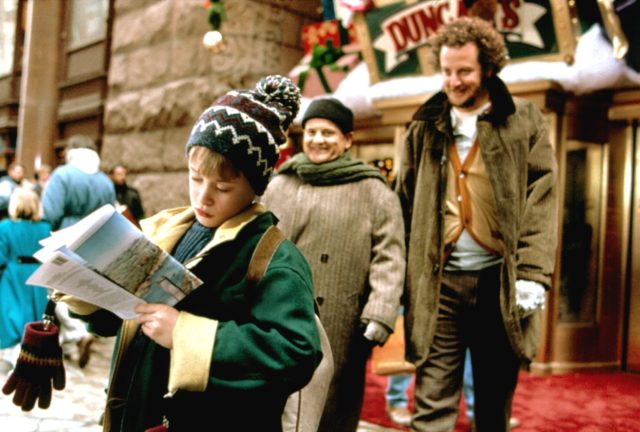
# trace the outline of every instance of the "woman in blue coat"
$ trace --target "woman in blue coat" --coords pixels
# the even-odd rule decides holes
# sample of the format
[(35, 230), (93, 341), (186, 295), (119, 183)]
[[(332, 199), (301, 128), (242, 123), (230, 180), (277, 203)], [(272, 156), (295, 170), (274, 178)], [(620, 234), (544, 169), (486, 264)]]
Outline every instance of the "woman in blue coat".
[[(40, 248), (39, 241), (49, 236), (51, 227), (48, 223), (40, 220), (42, 213), (40, 201), (36, 193), (31, 190), (23, 188), (17, 188), (12, 195), (9, 204), (9, 211), (10, 219), (6, 219), (0, 222), (0, 349), (7, 349), (19, 346), (25, 323), (40, 320), (44, 312), (47, 301), (47, 289), (26, 284), (27, 280), (36, 269), (38, 265), (32, 256)], [(5, 351), (8, 355), (7, 361), (14, 365), (19, 349)]]

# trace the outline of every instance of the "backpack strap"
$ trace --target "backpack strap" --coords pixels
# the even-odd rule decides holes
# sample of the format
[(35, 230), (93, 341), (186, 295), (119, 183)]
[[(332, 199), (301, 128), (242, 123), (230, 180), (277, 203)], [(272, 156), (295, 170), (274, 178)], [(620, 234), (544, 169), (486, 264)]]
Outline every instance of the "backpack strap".
[(285, 237), (281, 230), (274, 225), (267, 229), (259, 241), (252, 255), (247, 271), (247, 279), (255, 285), (260, 281), (266, 271), (271, 260), (276, 250)]
[[(273, 225), (265, 232), (259, 241), (252, 255), (247, 271), (247, 278), (249, 282), (255, 286), (263, 277), (274, 254), (280, 244), (286, 237), (278, 227)], [(314, 297), (314, 312), (319, 315), (319, 304)]]
[[(320, 422), (334, 370), (333, 358), (329, 341), (323, 326), (318, 316), (318, 303), (314, 300), (316, 312), (315, 319), (318, 328), (323, 356), (322, 360), (316, 368), (310, 382), (306, 386), (290, 395), (284, 408), (282, 418), (283, 432), (305, 432), (316, 431)], [(281, 230), (275, 226), (271, 226), (263, 235), (254, 249), (247, 271), (247, 280), (255, 286), (264, 275), (276, 250), (285, 237)], [(303, 393), (310, 401), (303, 404)]]

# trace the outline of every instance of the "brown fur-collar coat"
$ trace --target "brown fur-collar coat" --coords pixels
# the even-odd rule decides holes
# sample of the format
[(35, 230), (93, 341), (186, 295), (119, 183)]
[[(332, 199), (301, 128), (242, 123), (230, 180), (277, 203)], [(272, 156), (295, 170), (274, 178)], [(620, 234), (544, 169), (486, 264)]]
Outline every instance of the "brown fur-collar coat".
[[(554, 150), (549, 140), (549, 131), (543, 114), (531, 102), (512, 98), (503, 82), (495, 78), (490, 80), (489, 89), (492, 105), (491, 111), (478, 118), (477, 129), (481, 152), (494, 194), (500, 229), (505, 248), (501, 273), (500, 305), (507, 333), (515, 353), (526, 367), (536, 354), (539, 329), (539, 313), (521, 320), (515, 301), (515, 279), (523, 279), (540, 282), (549, 288), (554, 265), (557, 234), (557, 199), (556, 182), (557, 168)], [(408, 359), (417, 364), (424, 362), (427, 357), (435, 329), (444, 256), (443, 225), (448, 154), (453, 138), (448, 102), (445, 94), (440, 92), (427, 101), (416, 113), (408, 130), (395, 185), (402, 204), (407, 230), (408, 264), (407, 268), (405, 321)]]

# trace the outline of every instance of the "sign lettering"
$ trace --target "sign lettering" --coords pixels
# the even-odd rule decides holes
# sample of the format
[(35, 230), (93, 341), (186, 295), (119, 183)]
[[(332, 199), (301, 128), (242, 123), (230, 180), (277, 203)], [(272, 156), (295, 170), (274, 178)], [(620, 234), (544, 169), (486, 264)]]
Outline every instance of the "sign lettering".
[[(463, 0), (427, 0), (399, 9), (396, 4), (391, 13), (383, 17), (378, 23), (379, 30), (372, 43), (373, 48), (382, 54), (383, 61), (382, 68), (385, 74), (390, 74), (401, 64), (407, 61), (411, 53), (418, 48), (427, 44), (430, 37), (434, 35), (441, 26), (462, 16), (466, 16), (468, 12)], [(499, 5), (495, 19), (496, 27), (505, 37), (507, 44), (519, 44), (534, 50), (544, 50), (546, 46), (542, 31), (538, 26), (538, 21), (546, 15), (551, 16), (548, 2), (517, 0), (499, 0)]]

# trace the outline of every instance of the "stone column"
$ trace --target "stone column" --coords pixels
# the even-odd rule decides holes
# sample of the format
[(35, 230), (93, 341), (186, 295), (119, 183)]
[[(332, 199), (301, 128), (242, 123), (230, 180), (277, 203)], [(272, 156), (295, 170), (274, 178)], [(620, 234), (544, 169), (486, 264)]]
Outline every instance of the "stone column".
[(27, 177), (33, 175), (37, 159), (42, 163), (51, 163), (53, 159), (53, 144), (56, 137), (57, 104), (58, 94), (58, 58), (60, 54), (59, 41), (62, 1), (29, 0), (27, 7), (27, 29), (25, 37), (18, 121), (18, 139), (16, 160), (25, 165)]
[(118, 0), (115, 4), (115, 11), (104, 125), (102, 160), (105, 169), (119, 162), (129, 169), (128, 182), (140, 191), (146, 214), (151, 215), (164, 208), (188, 205), (187, 168), (184, 148), (194, 122), (203, 110), (221, 95), (232, 89), (253, 88), (258, 79), (269, 74), (287, 74), (302, 57), (301, 29), (303, 25), (317, 21), (318, 0), (293, 0), (285, 2), (269, 0), (237, 0), (225, 2), (228, 17), (221, 27), (227, 49), (217, 53), (206, 50), (202, 42), (203, 35), (211, 29), (202, 0), (158, 0), (153, 2), (136, 0)]

